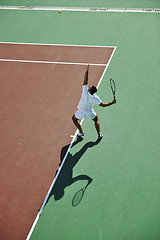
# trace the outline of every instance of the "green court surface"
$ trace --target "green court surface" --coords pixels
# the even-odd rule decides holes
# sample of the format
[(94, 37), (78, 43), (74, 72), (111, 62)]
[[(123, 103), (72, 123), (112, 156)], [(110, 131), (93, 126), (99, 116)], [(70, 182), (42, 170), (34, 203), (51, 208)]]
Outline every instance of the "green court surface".
[[(59, 200), (55, 201), (52, 194), (35, 227), (30, 240), (58, 240), (87, 239), (100, 240), (104, 239), (113, 240), (160, 240), (160, 189), (159, 185), (160, 179), (160, 153), (159, 144), (160, 136), (159, 132), (160, 106), (160, 70), (159, 66), (160, 52), (160, 14), (140, 13), (99, 13), (77, 12), (63, 12), (59, 14), (54, 11), (26, 11), (0, 10), (0, 42), (12, 42), (83, 45), (116, 46), (117, 48), (101, 83), (97, 94), (104, 102), (112, 100), (112, 95), (109, 83), (109, 77), (115, 79), (117, 88), (116, 97), (118, 103), (105, 109), (96, 106), (95, 109), (99, 117), (104, 137), (100, 143), (96, 144), (97, 135), (92, 121), (85, 119), (82, 125), (85, 135), (83, 140), (72, 147), (67, 160), (78, 161), (73, 170), (73, 176), (86, 175), (94, 179), (88, 187), (81, 202), (76, 207), (72, 207), (72, 200), (75, 193), (86, 184), (85, 180), (78, 181), (64, 189), (64, 196)], [(121, 1), (114, 1), (113, 7), (149, 7), (159, 7), (159, 1), (144, 1)], [(4, 1), (10, 5), (15, 5), (20, 1)], [(96, 5), (96, 1), (86, 1), (86, 5)], [(49, 5), (52, 1), (46, 1), (44, 5)], [(99, 6), (104, 5), (105, 1), (100, 1)], [(66, 1), (61, 1), (61, 4), (66, 6)], [(59, 5), (57, 0), (54, 5)], [(111, 7), (111, 1), (107, 2)], [(5, 4), (1, 0), (0, 4)], [(67, 1), (70, 5), (71, 1)]]

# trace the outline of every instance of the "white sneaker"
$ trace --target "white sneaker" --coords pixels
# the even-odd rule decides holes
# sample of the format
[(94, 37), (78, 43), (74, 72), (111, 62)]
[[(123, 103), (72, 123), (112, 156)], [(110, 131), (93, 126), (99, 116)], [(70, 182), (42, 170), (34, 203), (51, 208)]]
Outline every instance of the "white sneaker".
[(103, 136), (103, 134), (101, 132), (98, 136), (98, 138), (102, 138)]
[(84, 136), (84, 133), (79, 132), (78, 131), (77, 136), (81, 137)]

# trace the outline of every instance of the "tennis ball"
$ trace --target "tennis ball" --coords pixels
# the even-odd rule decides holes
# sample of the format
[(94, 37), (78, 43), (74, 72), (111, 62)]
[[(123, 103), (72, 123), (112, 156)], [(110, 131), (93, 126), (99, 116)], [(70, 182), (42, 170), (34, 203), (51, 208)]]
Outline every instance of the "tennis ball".
[(61, 10), (59, 10), (58, 12), (60, 15), (61, 11)]

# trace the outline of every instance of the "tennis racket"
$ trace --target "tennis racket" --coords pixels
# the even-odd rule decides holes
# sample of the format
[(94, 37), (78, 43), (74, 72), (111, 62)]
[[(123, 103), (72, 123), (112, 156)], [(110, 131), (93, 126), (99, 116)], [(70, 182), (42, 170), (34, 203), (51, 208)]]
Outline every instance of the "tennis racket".
[(113, 95), (114, 100), (115, 98), (115, 94), (116, 88), (115, 81), (111, 78), (110, 80), (110, 84)]
[(84, 193), (86, 189), (90, 183), (88, 183), (85, 187), (81, 189), (77, 192), (76, 193), (73, 198), (72, 201), (72, 206), (77, 206), (81, 201), (83, 197)]

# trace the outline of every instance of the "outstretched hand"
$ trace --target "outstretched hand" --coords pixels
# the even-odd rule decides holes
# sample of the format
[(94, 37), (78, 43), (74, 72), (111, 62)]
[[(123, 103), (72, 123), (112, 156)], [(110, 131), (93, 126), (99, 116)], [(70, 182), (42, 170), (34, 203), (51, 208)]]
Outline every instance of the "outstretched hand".
[(88, 71), (90, 66), (89, 63), (86, 68), (86, 71)]
[(114, 98), (112, 102), (114, 105), (116, 103), (116, 99)]
[(86, 68), (86, 72), (85, 72), (83, 85), (87, 85), (88, 83), (88, 77), (89, 71), (88, 73), (89, 69), (89, 65), (90, 67), (89, 63)]

